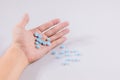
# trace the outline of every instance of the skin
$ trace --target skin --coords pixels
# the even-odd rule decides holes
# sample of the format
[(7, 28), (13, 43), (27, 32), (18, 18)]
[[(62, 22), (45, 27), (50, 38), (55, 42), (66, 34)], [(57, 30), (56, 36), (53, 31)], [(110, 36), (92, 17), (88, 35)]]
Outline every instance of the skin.
[[(13, 31), (13, 38), (12, 42), (10, 46), (6, 52), (0, 59), (0, 79), (3, 80), (19, 80), (19, 78), (24, 69), (30, 64), (40, 59), (45, 55), (51, 50), (65, 41), (66, 39), (65, 35), (68, 33), (69, 33), (69, 29), (66, 27), (69, 25), (68, 22), (60, 22), (60, 20), (59, 19), (55, 19), (47, 22), (35, 28), (30, 30), (26, 30), (25, 28), (29, 21), (29, 18), (28, 14), (25, 14), (23, 18), (15, 27)], [(44, 41), (48, 36), (51, 40), (51, 45), (49, 46), (43, 46), (41, 45), (40, 49), (36, 49), (35, 46), (34, 42), (35, 42), (34, 32), (42, 33)]]

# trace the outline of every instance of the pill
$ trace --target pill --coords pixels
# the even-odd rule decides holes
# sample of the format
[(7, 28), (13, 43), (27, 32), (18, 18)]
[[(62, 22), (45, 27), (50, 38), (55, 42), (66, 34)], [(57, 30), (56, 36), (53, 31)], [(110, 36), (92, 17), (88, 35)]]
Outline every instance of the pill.
[(64, 50), (65, 53), (69, 53), (71, 51), (68, 50)]
[(49, 38), (47, 38), (47, 41), (51, 41), (51, 39)]
[(44, 41), (42, 41), (42, 45), (46, 46), (47, 43)]
[(40, 45), (38, 45), (34, 46), (38, 49), (40, 48)]
[(60, 45), (60, 49), (62, 49), (66, 47), (64, 45)]
[(36, 37), (38, 37), (39, 33), (37, 32), (35, 32), (34, 35)]
[(65, 53), (65, 56), (70, 56), (70, 54), (69, 53)]
[(80, 53), (80, 52), (76, 50), (76, 51), (73, 52), (75, 53)]
[(65, 59), (65, 61), (71, 61), (71, 59)]
[(62, 58), (58, 55), (57, 54), (56, 59), (59, 59)]
[(52, 51), (51, 54), (54, 55), (58, 52)]
[(34, 40), (38, 42), (42, 40), (38, 38), (36, 38), (36, 39)]
[(60, 51), (60, 54), (64, 54), (65, 53), (62, 49), (62, 51)]
[(75, 56), (80, 56), (80, 53), (76, 53)]
[(78, 53), (78, 51), (77, 50), (73, 50), (73, 53)]
[(36, 37), (38, 38), (42, 38), (42, 35), (40, 34)]
[(52, 45), (51, 44), (51, 43), (47, 41), (46, 44), (48, 46)]
[(39, 38), (36, 38), (36, 42), (39, 42), (39, 44), (42, 44), (43, 42), (44, 41)]
[(41, 44), (39, 42), (35, 41), (35, 44), (37, 45)]

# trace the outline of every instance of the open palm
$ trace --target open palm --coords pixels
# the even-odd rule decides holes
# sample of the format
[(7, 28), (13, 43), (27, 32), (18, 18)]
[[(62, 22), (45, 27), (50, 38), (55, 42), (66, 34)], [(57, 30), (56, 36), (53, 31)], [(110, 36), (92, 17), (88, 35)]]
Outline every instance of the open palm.
[[(67, 39), (63, 36), (66, 35), (69, 31), (69, 29), (65, 27), (69, 26), (68, 25), (68, 22), (62, 22), (61, 24), (59, 19), (55, 19), (50, 21), (35, 28), (30, 30), (25, 30), (25, 27), (29, 21), (29, 16), (26, 14), (22, 20), (20, 22), (15, 28), (13, 32), (13, 43), (18, 45), (19, 48), (20, 46), (20, 48), (24, 53), (27, 57), (29, 62), (31, 63), (41, 58), (46, 54), (52, 49), (65, 41)], [(35, 39), (34, 34), (35, 32), (42, 33), (43, 38), (44, 40), (49, 37), (51, 40), (51, 45), (49, 46), (44, 46), (40, 45), (42, 46), (38, 49), (35, 48)]]

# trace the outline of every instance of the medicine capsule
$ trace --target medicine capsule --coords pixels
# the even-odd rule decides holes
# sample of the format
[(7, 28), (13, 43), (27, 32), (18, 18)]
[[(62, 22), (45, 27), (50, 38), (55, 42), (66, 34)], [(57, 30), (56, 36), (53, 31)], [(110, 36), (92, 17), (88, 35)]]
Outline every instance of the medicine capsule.
[(66, 52), (62, 50), (60, 53), (60, 54), (64, 54)]
[(47, 42), (43, 41), (42, 43), (45, 47), (47, 44)]
[(39, 38), (36, 38), (36, 42), (39, 42), (39, 44), (42, 44), (43, 42), (44, 41)]
[(38, 37), (39, 33), (37, 32), (35, 32), (34, 35), (36, 37)]
[(38, 38), (36, 38), (36, 39), (34, 40), (38, 42), (42, 40)]
[(60, 45), (60, 49), (62, 49), (66, 47), (64, 45)]
[(47, 41), (51, 41), (51, 39), (49, 38), (47, 38)]
[(35, 46), (38, 50), (40, 47), (40, 45), (35, 45)]
[(69, 58), (67, 59), (64, 60), (66, 61), (71, 61), (71, 59)]
[(52, 51), (51, 54), (54, 55), (58, 52)]
[(50, 42), (46, 42), (46, 45), (49, 46), (52, 44)]
[(37, 45), (41, 44), (39, 42), (35, 41), (35, 44)]
[(65, 56), (70, 56), (70, 54), (69, 53), (65, 53)]
[(36, 37), (38, 38), (42, 38), (42, 35), (40, 34)]
[(57, 54), (56, 59), (59, 59), (62, 58), (58, 55)]
[(67, 50), (64, 50), (65, 53), (69, 53), (70, 51), (66, 49)]
[(75, 53), (75, 56), (80, 56), (80, 53)]

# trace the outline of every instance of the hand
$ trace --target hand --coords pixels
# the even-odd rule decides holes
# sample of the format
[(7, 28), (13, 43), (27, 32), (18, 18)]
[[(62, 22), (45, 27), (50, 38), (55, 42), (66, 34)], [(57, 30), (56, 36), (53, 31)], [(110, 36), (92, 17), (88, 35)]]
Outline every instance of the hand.
[[(63, 36), (67, 34), (68, 32), (69, 34), (69, 29), (65, 27), (69, 26), (68, 25), (68, 22), (62, 22), (61, 24), (59, 19), (55, 19), (50, 21), (35, 28), (30, 30), (26, 30), (25, 28), (28, 22), (29, 22), (29, 18), (28, 14), (25, 14), (24, 18), (15, 26), (13, 33), (13, 45), (17, 45), (15, 46), (17, 47), (21, 50), (22, 50), (24, 54), (25, 54), (27, 58), (29, 63), (31, 63), (41, 58), (51, 50), (57, 46), (62, 43), (66, 40), (66, 37)], [(46, 31), (44, 34), (42, 34), (44, 41), (48, 36), (51, 40), (51, 45), (49, 46), (44, 46), (40, 45), (42, 46), (38, 49), (35, 48), (35, 40), (34, 33), (36, 32), (41, 33), (43, 32)], [(47, 31), (46, 30), (52, 27), (54, 26), (55, 26), (55, 27)]]

